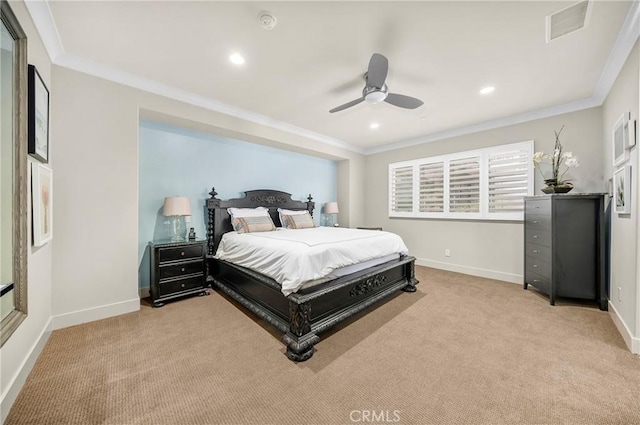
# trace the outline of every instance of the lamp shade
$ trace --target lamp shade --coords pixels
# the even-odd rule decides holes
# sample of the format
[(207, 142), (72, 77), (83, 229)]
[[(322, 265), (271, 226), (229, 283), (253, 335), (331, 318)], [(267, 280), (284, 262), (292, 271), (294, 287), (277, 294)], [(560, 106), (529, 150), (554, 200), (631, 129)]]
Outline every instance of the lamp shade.
[(191, 211), (189, 198), (185, 197), (165, 197), (164, 201), (163, 216), (191, 216)]
[(329, 203), (325, 203), (324, 210), (325, 210), (325, 214), (337, 214), (339, 213), (338, 204), (337, 202), (327, 202)]

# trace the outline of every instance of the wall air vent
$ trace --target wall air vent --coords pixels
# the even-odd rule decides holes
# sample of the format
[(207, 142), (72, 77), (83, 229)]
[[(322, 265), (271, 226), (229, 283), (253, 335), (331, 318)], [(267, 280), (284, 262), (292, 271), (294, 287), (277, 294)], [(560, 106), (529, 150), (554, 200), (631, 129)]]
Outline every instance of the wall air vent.
[(546, 41), (548, 42), (583, 28), (586, 26), (587, 16), (590, 0), (583, 0), (564, 9), (554, 13), (546, 17)]

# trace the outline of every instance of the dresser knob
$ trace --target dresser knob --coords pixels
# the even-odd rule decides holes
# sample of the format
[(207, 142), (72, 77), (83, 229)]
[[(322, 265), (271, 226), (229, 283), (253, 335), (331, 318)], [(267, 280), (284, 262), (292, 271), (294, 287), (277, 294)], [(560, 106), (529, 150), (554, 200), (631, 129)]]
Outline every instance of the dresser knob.
[(185, 286), (184, 282), (182, 285), (181, 283), (181, 287), (184, 288)]
[(537, 249), (535, 249), (531, 252), (535, 253), (539, 253), (539, 250)]
[(184, 256), (185, 253), (183, 252), (181, 252), (181, 256)]
[(534, 263), (533, 268), (538, 268), (538, 266), (539, 265), (535, 264)]
[(539, 223), (539, 221), (535, 220), (532, 222), (535, 224)]
[(536, 239), (538, 238), (538, 235), (533, 235), (533, 238)]
[(534, 279), (533, 282), (539, 282), (539, 280), (538, 279)]

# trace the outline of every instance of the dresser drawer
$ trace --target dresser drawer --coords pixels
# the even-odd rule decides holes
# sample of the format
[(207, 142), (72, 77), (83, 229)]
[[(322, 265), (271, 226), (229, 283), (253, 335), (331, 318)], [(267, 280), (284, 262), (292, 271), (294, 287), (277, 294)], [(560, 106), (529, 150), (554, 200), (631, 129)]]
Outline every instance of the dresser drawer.
[(541, 229), (525, 227), (525, 241), (528, 245), (531, 243), (547, 247), (551, 247), (551, 231), (546, 229)]
[(550, 215), (551, 211), (551, 198), (542, 198), (540, 199), (525, 199), (525, 215), (531, 214), (542, 215)]
[(161, 297), (167, 295), (177, 295), (181, 292), (199, 288), (204, 288), (204, 275), (194, 276), (185, 278), (161, 282), (158, 284), (159, 296)]
[(200, 259), (196, 259), (198, 260), (187, 262), (179, 263), (177, 264), (173, 263), (169, 265), (161, 265), (159, 268), (159, 279), (161, 280), (175, 277), (204, 272), (204, 262)]
[(532, 243), (525, 243), (525, 254), (527, 258), (538, 259), (536, 260), (544, 261), (550, 263), (551, 261), (551, 247), (544, 246)]
[(550, 215), (536, 214), (526, 214), (525, 219), (525, 227), (532, 229), (538, 229), (551, 230), (551, 219)]
[(539, 274), (530, 270), (525, 270), (525, 281), (526, 283), (535, 287), (541, 291), (547, 294), (551, 294), (551, 279), (548, 277)]
[(538, 258), (527, 256), (525, 260), (525, 271), (532, 272), (541, 276), (546, 277), (551, 282), (551, 264)]
[(204, 254), (204, 245), (200, 244), (196, 244), (198, 245), (193, 245), (174, 247), (159, 248), (159, 262), (164, 262), (197, 258), (202, 258)]

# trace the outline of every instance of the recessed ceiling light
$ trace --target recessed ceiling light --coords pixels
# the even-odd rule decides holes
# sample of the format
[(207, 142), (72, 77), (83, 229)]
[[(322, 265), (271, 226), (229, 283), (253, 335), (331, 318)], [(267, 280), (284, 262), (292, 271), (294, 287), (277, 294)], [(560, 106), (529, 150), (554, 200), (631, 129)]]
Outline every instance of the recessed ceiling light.
[(370, 126), (371, 129), (375, 129), (379, 128), (379, 123), (371, 123)]
[(480, 94), (488, 94), (494, 91), (495, 89), (496, 88), (492, 86), (488, 86), (480, 90)]
[(233, 64), (240, 65), (241, 65), (245, 63), (245, 59), (240, 54), (236, 53), (229, 55), (229, 59)]

